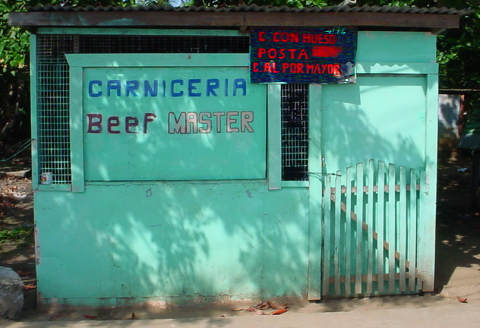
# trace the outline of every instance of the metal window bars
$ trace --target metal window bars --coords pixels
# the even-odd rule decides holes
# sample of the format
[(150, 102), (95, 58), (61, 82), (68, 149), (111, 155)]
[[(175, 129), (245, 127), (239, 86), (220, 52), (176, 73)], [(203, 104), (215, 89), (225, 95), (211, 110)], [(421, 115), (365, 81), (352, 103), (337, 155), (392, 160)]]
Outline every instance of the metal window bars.
[(285, 84), (281, 86), (281, 130), (282, 140), (281, 144), (282, 156), (282, 180), (299, 181), (308, 180), (308, 84)]

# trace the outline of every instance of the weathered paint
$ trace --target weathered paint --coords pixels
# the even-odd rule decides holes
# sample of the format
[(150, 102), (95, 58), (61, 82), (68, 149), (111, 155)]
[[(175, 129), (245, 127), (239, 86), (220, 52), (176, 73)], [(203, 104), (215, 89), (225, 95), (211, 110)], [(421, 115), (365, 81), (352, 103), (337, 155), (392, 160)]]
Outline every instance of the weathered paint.
[[(71, 111), (72, 136), (72, 185), (41, 185), (35, 195), (35, 214), (41, 258), (37, 268), (38, 290), (44, 302), (58, 300), (65, 303), (94, 305), (117, 304), (127, 298), (140, 301), (156, 298), (174, 302), (205, 297), (210, 298), (225, 297), (234, 299), (279, 296), (296, 296), (317, 299), (330, 292), (338, 292), (338, 285), (321, 275), (322, 261), (326, 272), (354, 277), (365, 271), (356, 272), (354, 265), (337, 270), (335, 260), (343, 257), (342, 253), (334, 253), (332, 265), (321, 259), (322, 241), (325, 249), (335, 250), (335, 244), (327, 244), (320, 220), (330, 211), (330, 201), (326, 202), (327, 212), (322, 209), (323, 177), (372, 158), (397, 165), (424, 170), (428, 184), (428, 194), (420, 193), (416, 257), (417, 266), (426, 290), (433, 289), (436, 163), (436, 107), (437, 67), (434, 63), (435, 35), (418, 32), (359, 32), (357, 75), (357, 84), (348, 86), (310, 86), (309, 182), (278, 182), (279, 154), (277, 140), (268, 140), (278, 133), (269, 129), (278, 126), (280, 117), (272, 104), (280, 101), (268, 102), (267, 135), (267, 178), (261, 180), (108, 182), (85, 182), (84, 172), (85, 158), (92, 154), (84, 154), (84, 130), (81, 113)], [(173, 58), (205, 67), (222, 66), (229, 55), (195, 56), (175, 54), (165, 64), (175, 68)], [(113, 57), (115, 66), (135, 66), (158, 57), (154, 55), (149, 59), (117, 54)], [(351, 249), (345, 256), (352, 265), (369, 251), (356, 246), (356, 240), (349, 240)], [(340, 292), (349, 295), (362, 292), (362, 284), (339, 288)], [(103, 65), (101, 56), (89, 55), (90, 66)], [(338, 235), (334, 215), (329, 227), (329, 238)], [(248, 56), (237, 56), (238, 66), (248, 67)], [(72, 101), (82, 99), (78, 89), (72, 89)], [(350, 230), (362, 229), (362, 219), (351, 225)], [(396, 287), (385, 284), (385, 293), (396, 293)], [(278, 94), (278, 86), (271, 86), (268, 98)], [(364, 210), (347, 197), (346, 202), (359, 211)], [(385, 208), (385, 215), (396, 208), (391, 201)], [(385, 234), (384, 238), (390, 241), (399, 237)], [(383, 267), (394, 276), (389, 262)], [(387, 256), (394, 257), (394, 249), (390, 247)], [(348, 171), (352, 180), (356, 172)]]

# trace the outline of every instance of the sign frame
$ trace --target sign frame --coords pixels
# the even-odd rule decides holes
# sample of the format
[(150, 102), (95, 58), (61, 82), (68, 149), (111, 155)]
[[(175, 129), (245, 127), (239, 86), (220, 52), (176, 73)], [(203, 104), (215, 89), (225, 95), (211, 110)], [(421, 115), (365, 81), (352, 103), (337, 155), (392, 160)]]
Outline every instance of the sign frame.
[[(83, 54), (66, 54), (67, 60), (70, 66), (70, 125), (72, 172), (72, 191), (83, 191), (85, 179), (85, 147), (84, 143), (85, 125), (84, 90), (85, 68), (109, 68), (140, 67), (144, 68), (171, 67), (223, 67), (227, 68), (232, 67), (245, 69), (248, 85), (248, 54), (242, 54), (133, 54)], [(236, 178), (208, 178), (192, 179), (188, 178), (182, 179), (127, 179), (123, 181), (131, 181), (202, 180), (208, 180), (255, 179), (266, 180), (267, 176), (266, 148), (267, 118), (265, 113), (264, 126), (261, 131), (262, 145), (264, 150), (263, 161), (263, 173), (259, 176)], [(265, 85), (263, 93), (266, 105), (267, 90)], [(107, 180), (91, 180), (94, 181), (111, 181)], [(121, 180), (110, 180), (113, 182)]]

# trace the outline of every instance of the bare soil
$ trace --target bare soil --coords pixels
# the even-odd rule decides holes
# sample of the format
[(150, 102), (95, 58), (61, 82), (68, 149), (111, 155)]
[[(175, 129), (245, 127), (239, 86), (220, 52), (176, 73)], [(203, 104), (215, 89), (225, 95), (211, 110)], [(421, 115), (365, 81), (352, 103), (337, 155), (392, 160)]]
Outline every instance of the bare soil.
[(26, 311), (30, 311), (35, 308), (36, 292), (35, 254), (34, 241), (33, 196), (31, 185), (31, 179), (24, 176), (29, 176), (30, 161), (28, 157), (24, 157), (15, 159), (8, 163), (0, 163), (0, 236), (4, 236), (0, 240), (0, 266), (10, 267), (20, 275), (24, 282), (25, 294), (25, 303), (24, 307)]
[(437, 217), (437, 237), (436, 260), (435, 289), (442, 296), (452, 298), (459, 296), (480, 301), (480, 215), (479, 211), (480, 205), (480, 200), (475, 197), (472, 188), (472, 165), (471, 156), (467, 151), (458, 155), (458, 159), (439, 161), (438, 170)]

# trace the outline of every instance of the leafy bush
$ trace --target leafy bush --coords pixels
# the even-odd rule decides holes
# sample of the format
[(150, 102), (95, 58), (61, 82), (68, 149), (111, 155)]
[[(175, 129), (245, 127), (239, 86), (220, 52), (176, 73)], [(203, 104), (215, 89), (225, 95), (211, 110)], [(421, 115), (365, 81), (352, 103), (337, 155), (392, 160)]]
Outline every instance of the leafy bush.
[(18, 227), (10, 230), (6, 229), (0, 230), (0, 243), (16, 241), (22, 240), (27, 241), (32, 241), (33, 239), (33, 228), (29, 227)]

